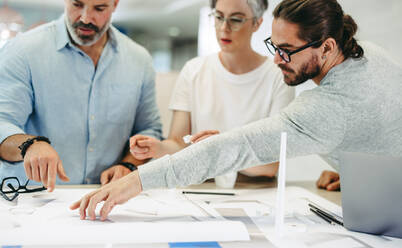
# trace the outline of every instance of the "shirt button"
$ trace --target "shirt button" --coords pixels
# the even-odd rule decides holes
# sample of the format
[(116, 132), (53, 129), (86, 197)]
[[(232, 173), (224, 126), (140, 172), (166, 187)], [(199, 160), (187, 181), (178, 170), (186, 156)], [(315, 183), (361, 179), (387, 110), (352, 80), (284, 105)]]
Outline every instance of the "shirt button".
[(89, 151), (92, 152), (95, 150), (93, 148), (89, 148)]
[(92, 120), (96, 119), (95, 118), (94, 114), (93, 116), (92, 114), (90, 118), (92, 119), (90, 120)]

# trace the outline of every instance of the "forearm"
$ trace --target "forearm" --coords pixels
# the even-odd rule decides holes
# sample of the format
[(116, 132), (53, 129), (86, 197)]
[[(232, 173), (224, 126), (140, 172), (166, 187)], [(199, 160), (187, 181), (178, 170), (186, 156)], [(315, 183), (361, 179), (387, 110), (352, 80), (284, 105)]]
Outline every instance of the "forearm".
[(257, 166), (251, 167), (240, 171), (240, 173), (250, 177), (255, 177), (260, 176), (273, 177), (275, 176), (278, 170), (279, 163), (277, 162), (274, 163)]
[[(211, 137), (191, 146), (186, 149), (171, 156), (152, 162), (152, 165), (146, 167), (138, 171), (145, 191), (152, 188), (186, 186), (190, 184), (200, 183), (207, 179), (230, 172), (243, 170), (254, 166), (258, 164), (265, 164), (272, 163), (279, 160), (281, 132), (288, 132), (287, 149), (287, 157), (292, 157), (313, 154), (325, 154), (331, 151), (333, 146), (343, 138), (327, 131), (324, 137), (310, 132), (306, 133), (301, 127), (306, 125), (295, 125), (296, 120), (289, 120), (286, 115), (276, 115), (276, 116), (261, 120), (238, 129), (227, 132), (220, 135)], [(326, 139), (331, 136), (334, 142), (330, 143), (331, 139)], [(320, 127), (329, 125), (320, 124)], [(324, 131), (320, 130), (319, 135)]]
[(207, 179), (233, 171), (238, 171), (252, 166), (256, 164), (262, 164), (267, 163), (258, 159), (250, 148), (247, 138), (243, 136), (241, 132), (223, 134), (218, 136), (213, 136), (198, 143), (192, 145), (180, 152), (174, 154), (170, 156), (166, 156), (158, 160), (151, 162), (149, 165), (139, 169), (139, 173), (144, 190), (153, 189), (151, 188), (186, 186), (192, 184), (201, 183)]
[(0, 158), (7, 161), (14, 162), (22, 161), (23, 160), (20, 149), (18, 148), (22, 143), (31, 138), (35, 137), (36, 136), (21, 134), (17, 134), (12, 136), (11, 136), (4, 140), (4, 141), (0, 146)]
[(175, 139), (167, 139), (161, 142), (161, 149), (160, 153), (154, 158), (159, 158), (167, 154), (173, 154), (183, 149), (188, 146), (183, 142), (181, 142)]

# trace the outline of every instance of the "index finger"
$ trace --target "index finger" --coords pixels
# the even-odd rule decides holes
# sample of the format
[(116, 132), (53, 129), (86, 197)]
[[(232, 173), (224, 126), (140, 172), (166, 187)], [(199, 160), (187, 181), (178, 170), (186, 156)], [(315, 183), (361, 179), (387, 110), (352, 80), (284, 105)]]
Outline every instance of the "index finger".
[(136, 145), (136, 136), (134, 136), (129, 139), (129, 144), (130, 148)]
[(203, 136), (208, 132), (206, 131), (202, 131), (198, 133), (194, 135), (193, 135), (191, 140), (193, 141), (198, 139)]
[(48, 168), (52, 163), (52, 159), (42, 158), (40, 158), (39, 161), (39, 174), (42, 184), (45, 188), (48, 183)]
[(328, 185), (326, 188), (328, 191), (335, 191), (340, 189), (340, 180), (336, 181)]
[(73, 210), (80, 208), (79, 211), (81, 221), (82, 220), (84, 220), (86, 216), (85, 216), (87, 204), (88, 202), (88, 195), (86, 195), (78, 201), (77, 201), (70, 206), (70, 209)]
[(194, 139), (193, 137), (192, 141), (193, 143), (197, 143), (203, 140), (212, 136), (214, 135), (211, 134), (207, 134), (197, 139)]
[(70, 207), (71, 210), (76, 210), (74, 209), (80, 208), (80, 211), (79, 209), (81, 219), (85, 219), (85, 211), (87, 207), (88, 203), (90, 197), (95, 194), (98, 190), (96, 190), (86, 195), (79, 200), (72, 204)]
[(112, 170), (114, 169), (109, 169), (107, 170), (103, 172), (102, 171), (101, 178), (100, 177), (101, 184), (102, 186), (106, 184), (110, 181), (110, 177), (111, 177), (113, 172)]
[(323, 173), (320, 177), (317, 183), (317, 186), (320, 188), (326, 188), (326, 187), (331, 181), (328, 175), (329, 174)]
[(75, 202), (71, 205), (70, 206), (69, 208), (72, 210), (73, 210), (77, 209), (80, 205), (82, 200), (81, 199)]
[(142, 140), (138, 140), (138, 142), (137, 143), (140, 148), (148, 148), (152, 146), (155, 142), (149, 139), (144, 139)]
[(204, 136), (208, 135), (209, 136), (219, 134), (219, 131), (217, 130), (204, 130), (206, 131), (202, 131), (194, 135), (193, 134), (192, 140), (193, 142)]
[(145, 153), (149, 152), (149, 148), (146, 147), (142, 147), (136, 146), (132, 148), (129, 150), (133, 153)]
[(89, 202), (91, 197), (95, 194), (96, 190), (95, 192), (92, 192), (83, 197), (79, 202), (79, 207), (80, 207), (79, 211), (80, 215), (80, 219), (83, 220), (86, 218), (86, 210), (88, 207)]
[(56, 179), (57, 173), (57, 169), (58, 163), (52, 160), (52, 163), (48, 165), (48, 182), (46, 186), (47, 187), (49, 192), (52, 192), (54, 190), (55, 186)]

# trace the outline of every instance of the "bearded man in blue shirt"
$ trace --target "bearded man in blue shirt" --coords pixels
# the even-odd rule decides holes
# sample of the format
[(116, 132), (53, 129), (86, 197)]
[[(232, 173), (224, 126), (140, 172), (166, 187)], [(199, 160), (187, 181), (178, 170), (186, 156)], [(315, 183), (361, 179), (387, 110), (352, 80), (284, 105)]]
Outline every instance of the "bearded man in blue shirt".
[(105, 184), (127, 174), (145, 161), (135, 160), (126, 149), (128, 138), (136, 133), (161, 138), (161, 123), (155, 100), (154, 72), (149, 55), (146, 50), (122, 34), (110, 24), (112, 15), (120, 0), (65, 0), (65, 13), (60, 19), (37, 28), (22, 35), (7, 43), (0, 52), (0, 157), (3, 161), (0, 167), (0, 179), (15, 176), (22, 182), (29, 179), (42, 183), (51, 192), (57, 183), (84, 184), (100, 183)]

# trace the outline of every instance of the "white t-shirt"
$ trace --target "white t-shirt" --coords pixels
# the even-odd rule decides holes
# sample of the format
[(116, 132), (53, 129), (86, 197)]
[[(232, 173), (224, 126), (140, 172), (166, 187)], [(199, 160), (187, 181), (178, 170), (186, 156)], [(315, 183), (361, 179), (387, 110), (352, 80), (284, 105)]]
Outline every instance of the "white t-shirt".
[(217, 53), (206, 57), (198, 57), (193, 59), (186, 63), (180, 74), (171, 98), (169, 109), (174, 110), (189, 112), (191, 113), (191, 133), (195, 134), (201, 131), (208, 130), (216, 130), (223, 132), (274, 115), (289, 104), (295, 98), (295, 93), (294, 89), (286, 85), (283, 81), (283, 74), (270, 58), (267, 58), (265, 62), (257, 68), (250, 72), (238, 75), (232, 73), (226, 70), (222, 64)]

